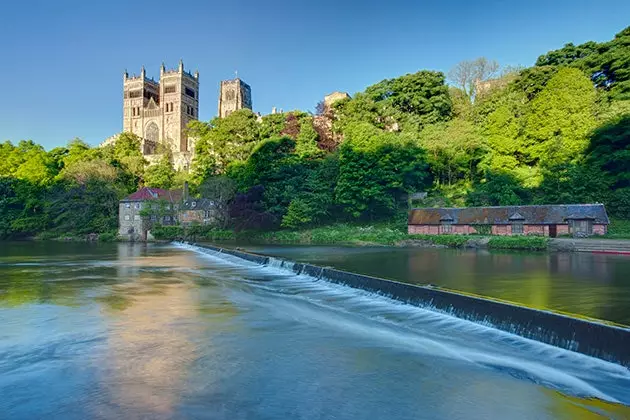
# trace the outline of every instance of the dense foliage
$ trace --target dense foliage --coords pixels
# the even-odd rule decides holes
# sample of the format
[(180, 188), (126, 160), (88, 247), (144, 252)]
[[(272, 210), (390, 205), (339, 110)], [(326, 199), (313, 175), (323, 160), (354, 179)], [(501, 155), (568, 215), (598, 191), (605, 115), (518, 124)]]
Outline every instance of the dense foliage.
[(157, 186), (170, 187), (174, 173), (169, 161), (149, 167), (140, 152), (140, 138), (124, 132), (116, 143), (95, 149), (77, 139), (70, 142), (67, 147), (59, 147), (47, 152), (40, 146), (30, 141), (20, 141), (16, 146), (8, 141), (0, 145), (0, 212), (3, 216), (0, 222), (0, 238), (28, 237), (38, 234), (45, 236), (67, 236), (94, 233), (113, 233), (118, 227), (118, 200), (147, 182)]
[(612, 216), (630, 219), (630, 27), (608, 42), (566, 46), (541, 56), (532, 68), (500, 70), (496, 62), (483, 58), (462, 62), (449, 73), (450, 88), (443, 73), (425, 70), (376, 83), (351, 97), (332, 104), (319, 103), (317, 116), (300, 111), (260, 116), (248, 110), (237, 111), (225, 118), (193, 122), (188, 129), (195, 142), (196, 156), (189, 174), (175, 172), (167, 154), (150, 167), (139, 152), (139, 138), (124, 133), (115, 144), (93, 149), (78, 139), (49, 151), (30, 141), (0, 144), (0, 235), (4, 237), (28, 236), (43, 232), (110, 232), (116, 228), (117, 200), (143, 185), (166, 188), (177, 187), (188, 178), (192, 191), (221, 203), (221, 228), (239, 231), (312, 228), (335, 222), (349, 223), (391, 219), (406, 210), (408, 194), (423, 191), (429, 196), (415, 205), (442, 206), (604, 202)]

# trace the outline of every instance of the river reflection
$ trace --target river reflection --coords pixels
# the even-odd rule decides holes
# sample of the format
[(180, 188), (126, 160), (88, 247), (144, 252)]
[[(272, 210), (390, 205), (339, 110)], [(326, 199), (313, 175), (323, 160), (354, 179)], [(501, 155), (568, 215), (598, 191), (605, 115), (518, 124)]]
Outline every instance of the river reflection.
[(195, 317), (196, 305), (194, 288), (177, 278), (170, 269), (174, 267), (188, 267), (195, 264), (190, 255), (180, 254), (172, 255), (166, 254), (146, 255), (140, 247), (133, 248), (121, 244), (118, 248), (118, 278), (133, 277), (134, 281), (113, 285), (109, 294), (100, 298), (102, 302), (113, 303), (104, 309), (113, 318), (110, 322), (105, 362), (101, 368), (103, 386), (111, 393), (111, 401), (124, 413), (151, 413), (167, 416), (172, 415), (184, 388), (189, 366), (196, 356), (196, 346), (188, 337), (195, 334), (194, 329), (187, 320)]
[(625, 256), (581, 253), (535, 253), (413, 248), (351, 248), (316, 246), (293, 247), (240, 245), (246, 249), (299, 261), (332, 266), (340, 269), (417, 284), (429, 284), (507, 300), (541, 309), (550, 309), (589, 316), (630, 325), (630, 257)]
[[(0, 243), (0, 418), (127, 419), (145, 418), (158, 419), (208, 418), (217, 419), (360, 419), (466, 419), (470, 418), (549, 419), (590, 419), (602, 415), (618, 419), (630, 416), (630, 372), (619, 366), (554, 348), (426, 310), (277, 269), (174, 245), (29, 243)], [(386, 277), (434, 276), (433, 283), (457, 276), (468, 287), (483, 290), (484, 274), (496, 269), (495, 290), (510, 289), (497, 279), (520, 272), (530, 288), (521, 294), (537, 304), (553, 303), (555, 294), (539, 290), (554, 290), (555, 278), (550, 269), (588, 271), (570, 260), (550, 259), (542, 267), (534, 256), (453, 253), (435, 249), (425, 254), (405, 250), (349, 249), (285, 248), (277, 251), (316, 263), (347, 264)], [(615, 270), (609, 267), (608, 282), (616, 283)], [(475, 266), (472, 275), (456, 264)]]

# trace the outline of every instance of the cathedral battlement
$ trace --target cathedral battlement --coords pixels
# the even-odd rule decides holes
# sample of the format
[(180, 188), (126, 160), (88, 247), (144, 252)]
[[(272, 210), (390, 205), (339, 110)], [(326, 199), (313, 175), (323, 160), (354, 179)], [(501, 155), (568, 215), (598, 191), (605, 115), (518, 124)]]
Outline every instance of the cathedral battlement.
[[(186, 71), (181, 60), (176, 68), (169, 69), (162, 63), (159, 70), (159, 79), (148, 78), (143, 65), (139, 75), (131, 75), (125, 70), (123, 74), (123, 131), (135, 134), (142, 139), (141, 150), (146, 159), (152, 163), (157, 162), (164, 153), (169, 153), (172, 157), (175, 168), (187, 170), (192, 162), (195, 139), (188, 137), (187, 130), (188, 122), (199, 119), (199, 71), (193, 73)], [(220, 82), (219, 116), (224, 117), (237, 110), (244, 108), (252, 109), (251, 90), (249, 85), (237, 77), (231, 80), (225, 80)], [(102, 143), (102, 147), (116, 141), (117, 136), (112, 136)]]
[[(199, 72), (191, 73), (185, 70), (181, 60), (177, 68), (167, 70), (163, 63), (160, 68), (160, 77), (158, 81), (147, 78), (144, 66), (138, 76), (131, 76), (125, 71), (123, 75), (123, 131), (134, 133), (142, 139), (142, 153), (146, 156), (158, 155), (168, 151), (173, 155), (190, 162), (190, 155), (194, 147), (186, 132), (186, 127), (190, 121), (198, 119), (199, 101)], [(185, 168), (188, 164), (182, 164), (177, 166)]]

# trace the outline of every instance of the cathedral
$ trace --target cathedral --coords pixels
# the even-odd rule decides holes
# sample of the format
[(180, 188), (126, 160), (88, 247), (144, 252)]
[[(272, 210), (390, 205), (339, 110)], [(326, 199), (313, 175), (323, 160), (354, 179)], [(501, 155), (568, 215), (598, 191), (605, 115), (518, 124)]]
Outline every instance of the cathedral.
[(184, 70), (183, 62), (181, 60), (177, 69), (167, 70), (163, 64), (160, 69), (160, 77), (158, 81), (147, 78), (143, 67), (139, 76), (131, 76), (125, 71), (123, 78), (123, 131), (134, 133), (142, 139), (142, 152), (150, 161), (162, 154), (170, 151), (173, 157), (174, 165), (180, 169), (186, 169), (190, 166), (194, 144), (188, 137), (186, 133), (186, 127), (189, 122), (198, 118), (199, 100), (199, 72), (192, 74)]
[[(142, 139), (142, 153), (149, 162), (157, 162), (164, 153), (171, 152), (174, 167), (179, 170), (188, 170), (192, 162), (194, 151), (194, 139), (187, 135), (186, 129), (189, 122), (199, 118), (199, 72), (186, 72), (181, 60), (177, 69), (167, 69), (161, 64), (159, 81), (147, 77), (143, 66), (139, 75), (129, 75), (126, 70), (123, 75), (123, 131), (135, 134)], [(220, 82), (219, 105), (219, 117), (224, 118), (234, 111), (245, 108), (252, 109), (251, 87), (238, 78)], [(116, 140), (117, 135), (106, 140), (102, 145), (110, 144)]]

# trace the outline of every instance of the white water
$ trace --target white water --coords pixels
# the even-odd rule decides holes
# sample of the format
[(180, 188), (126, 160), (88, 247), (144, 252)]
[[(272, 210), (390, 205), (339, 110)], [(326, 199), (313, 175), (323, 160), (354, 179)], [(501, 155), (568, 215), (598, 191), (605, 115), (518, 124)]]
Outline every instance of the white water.
[[(202, 254), (220, 271), (230, 267), (230, 281), (241, 281), (248, 286), (247, 291), (238, 289), (230, 296), (237, 302), (264, 307), (274, 317), (291, 319), (298, 322), (366, 340), (373, 340), (375, 344), (432, 358), (471, 365), (480, 369), (492, 369), (566, 393), (582, 397), (593, 397), (613, 402), (630, 403), (630, 371), (619, 365), (524, 338), (480, 324), (464, 320), (428, 309), (406, 304), (372, 293), (293, 273), (291, 262), (271, 258), (268, 265), (263, 266), (233, 256), (186, 244), (176, 244), (177, 247)], [(234, 277), (234, 271), (241, 275)]]

